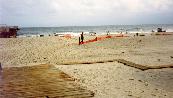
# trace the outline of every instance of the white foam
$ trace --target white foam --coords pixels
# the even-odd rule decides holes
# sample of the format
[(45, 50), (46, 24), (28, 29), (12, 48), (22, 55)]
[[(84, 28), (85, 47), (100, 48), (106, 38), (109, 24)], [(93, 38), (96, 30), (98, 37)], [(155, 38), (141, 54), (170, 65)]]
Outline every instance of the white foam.
[(167, 29), (166, 32), (173, 32), (173, 29)]

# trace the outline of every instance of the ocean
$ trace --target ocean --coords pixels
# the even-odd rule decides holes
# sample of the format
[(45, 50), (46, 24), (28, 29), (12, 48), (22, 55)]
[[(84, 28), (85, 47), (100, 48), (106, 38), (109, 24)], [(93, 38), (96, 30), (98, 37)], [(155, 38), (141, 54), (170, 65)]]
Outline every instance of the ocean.
[(114, 33), (124, 32), (128, 32), (131, 33), (136, 32), (140, 33), (141, 32), (150, 33), (152, 30), (157, 31), (157, 28), (162, 28), (168, 32), (173, 32), (173, 24), (150, 24), (146, 25), (113, 25), (97, 26), (72, 26), (56, 27), (21, 27), (19, 31), (18, 32), (19, 37), (21, 35), (32, 35), (45, 34), (43, 35), (48, 34), (61, 33), (65, 33), (69, 32), (67, 33), (74, 32), (72, 33), (89, 32), (96, 32), (97, 34), (102, 33), (106, 33), (108, 31)]

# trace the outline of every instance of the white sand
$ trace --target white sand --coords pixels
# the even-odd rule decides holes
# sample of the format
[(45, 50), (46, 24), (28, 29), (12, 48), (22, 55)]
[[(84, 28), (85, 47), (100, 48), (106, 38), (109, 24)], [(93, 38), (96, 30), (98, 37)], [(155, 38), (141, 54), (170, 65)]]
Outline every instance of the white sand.
[[(95, 92), (97, 98), (119, 98), (123, 97), (126, 98), (130, 97), (137, 98), (154, 98), (152, 97), (161, 98), (171, 98), (173, 95), (173, 69), (164, 69), (141, 71), (131, 67), (120, 64), (116, 62), (110, 63), (97, 64), (85, 65), (61, 65), (59, 64), (70, 62), (78, 62), (97, 61), (117, 59), (124, 59), (136, 63), (146, 65), (150, 65), (154, 66), (161, 65), (173, 64), (173, 36), (146, 36), (144, 37), (140, 37), (118, 38), (108, 39), (87, 44), (79, 46), (78, 43), (78, 38), (74, 39), (70, 39), (55, 37), (31, 38), (20, 38), (0, 39), (0, 61), (3, 67), (24, 66), (28, 66), (40, 64), (50, 64), (55, 65), (63, 71), (77, 79), (76, 83), (79, 83), (90, 90)], [(89, 37), (85, 39), (91, 39)]]
[(106, 64), (101, 64), (81, 65), (67, 65), (55, 66), (58, 68), (77, 79), (76, 82), (79, 83), (90, 90), (95, 92), (95, 98), (130, 98), (128, 97), (137, 98), (171, 98), (173, 95), (173, 69), (152, 70), (144, 71), (143, 71), (116, 63), (104, 63)]
[(120, 58), (131, 61), (137, 63), (147, 65), (154, 65), (173, 64), (173, 59), (170, 57), (173, 56), (173, 36), (149, 36), (145, 37), (141, 37), (133, 38), (134, 37), (127, 38), (120, 38), (108, 39), (91, 43), (84, 45), (79, 46), (78, 43), (78, 38), (74, 39), (70, 39), (55, 37), (32, 38), (28, 38), (6, 39), (0, 39), (0, 62), (5, 66), (19, 66), (36, 64), (40, 63), (44, 63), (53, 64), (53, 65), (62, 63), (67, 62), (72, 62), (77, 61), (75, 62), (84, 61), (90, 61), (107, 60), (116, 59), (116, 58), (120, 59)]

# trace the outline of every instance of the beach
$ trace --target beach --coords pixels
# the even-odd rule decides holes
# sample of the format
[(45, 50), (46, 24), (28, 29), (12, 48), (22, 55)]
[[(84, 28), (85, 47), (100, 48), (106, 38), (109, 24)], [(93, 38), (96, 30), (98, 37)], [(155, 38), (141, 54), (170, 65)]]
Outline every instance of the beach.
[[(158, 98), (171, 98), (173, 95), (173, 69), (169, 68), (161, 69), (150, 69), (145, 71), (125, 65), (121, 63), (114, 61), (116, 59), (121, 59), (146, 66), (164, 66), (173, 64), (173, 35), (150, 35), (148, 36), (139, 36), (107, 38), (102, 40), (97, 41), (81, 45), (78, 44), (78, 37), (74, 38), (67, 38), (55, 36), (43, 37), (10, 38), (8, 39), (2, 37), (0, 40), (0, 61), (3, 68), (12, 67), (32, 66), (42, 64), (47, 64), (52, 65), (74, 78), (76, 83), (89, 90), (94, 92), (95, 94), (94, 98), (117, 98), (121, 97), (126, 98), (149, 98), (153, 97)], [(95, 38), (95, 36), (85, 36), (84, 41)], [(94, 62), (91, 64), (87, 64), (87, 62)], [(109, 61), (111, 62), (104, 62)]]

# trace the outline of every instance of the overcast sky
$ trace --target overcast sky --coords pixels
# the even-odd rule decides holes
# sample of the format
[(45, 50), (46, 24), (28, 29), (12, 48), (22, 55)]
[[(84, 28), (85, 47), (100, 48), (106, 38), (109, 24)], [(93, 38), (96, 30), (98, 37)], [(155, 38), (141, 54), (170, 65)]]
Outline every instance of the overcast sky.
[(21, 26), (76, 26), (101, 25), (111, 25), (134, 24), (173, 24), (173, 0), (0, 0), (0, 24), (16, 25)]

